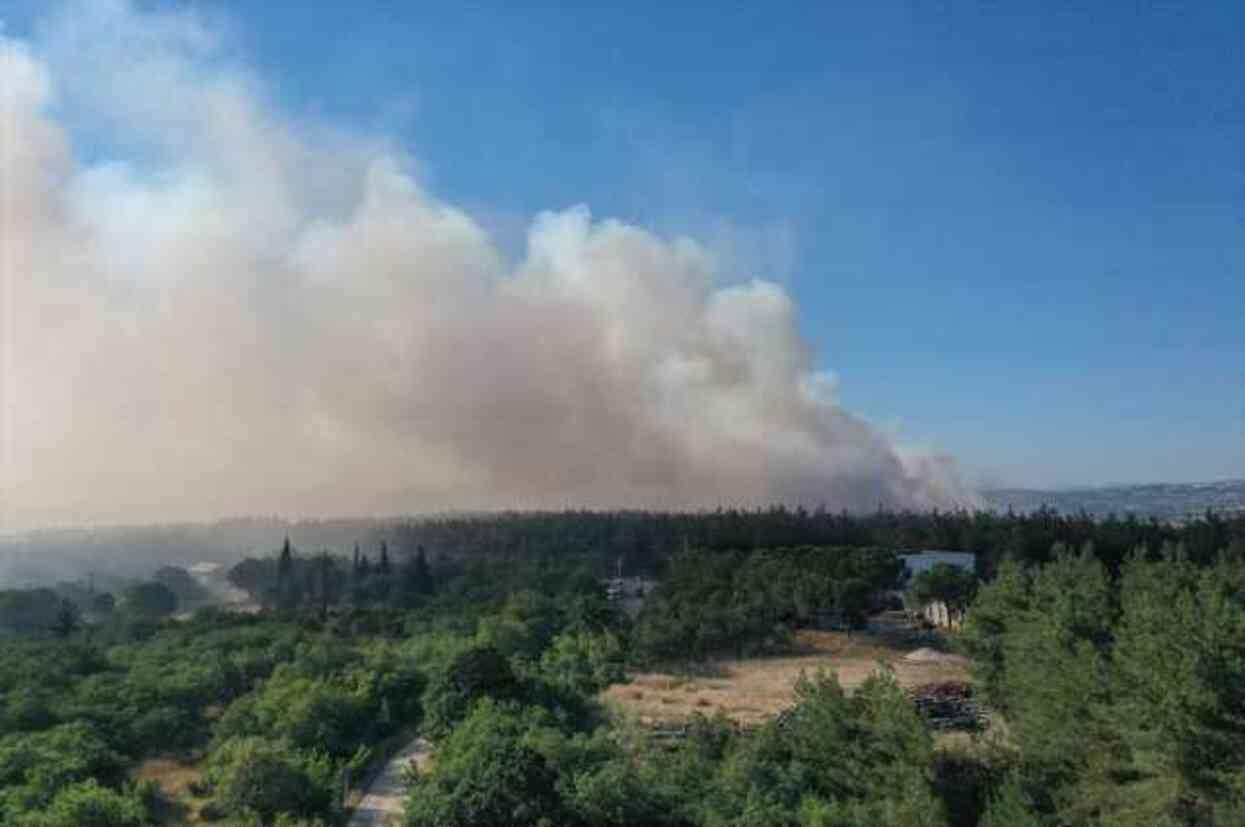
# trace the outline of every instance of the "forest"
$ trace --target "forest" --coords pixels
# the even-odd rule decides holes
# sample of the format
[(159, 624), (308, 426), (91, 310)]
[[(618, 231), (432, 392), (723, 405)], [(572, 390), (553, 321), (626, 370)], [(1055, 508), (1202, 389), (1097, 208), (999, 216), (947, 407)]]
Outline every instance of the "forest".
[[(772, 509), (692, 515), (566, 513), (416, 521), (352, 548), (303, 550), (290, 543), (234, 566), (229, 578), (256, 603), (250, 613), (224, 611), (204, 599), (173, 566), (116, 592), (69, 586), (0, 592), (0, 823), (17, 827), (152, 827), (166, 824), (333, 825), (346, 823), (345, 797), (398, 742), (421, 733), (436, 745), (431, 765), (410, 777), (407, 825), (934, 826), (1232, 825), (1245, 823), (1245, 523), (1212, 515), (1182, 524), (1081, 516), (948, 513), (851, 515)], [(719, 657), (765, 657), (788, 646), (795, 630), (825, 622), (860, 629), (890, 590), (904, 588), (964, 601), (964, 625), (943, 635), (945, 646), (970, 658), (974, 688), (992, 723), (966, 747), (941, 740), (885, 669), (848, 693), (831, 672), (800, 677), (792, 709), (762, 726), (743, 728), (720, 716), (694, 716), (673, 743), (600, 703), (599, 692), (645, 664), (690, 669)], [(977, 577), (967, 585), (928, 577), (904, 584), (897, 553), (924, 548), (977, 552)], [(634, 619), (617, 610), (603, 583), (621, 566), (652, 575), (654, 587)], [(193, 781), (178, 801), (145, 772), (166, 759), (193, 770)]]

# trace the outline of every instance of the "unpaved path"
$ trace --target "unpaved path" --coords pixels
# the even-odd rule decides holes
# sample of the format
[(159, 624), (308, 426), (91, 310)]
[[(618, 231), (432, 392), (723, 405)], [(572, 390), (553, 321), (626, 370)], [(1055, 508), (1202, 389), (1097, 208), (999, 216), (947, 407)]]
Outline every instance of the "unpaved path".
[(432, 744), (423, 737), (417, 737), (391, 758), (380, 774), (374, 778), (366, 794), (352, 813), (348, 827), (387, 827), (398, 824), (401, 818), (406, 790), (402, 778), (403, 769), (413, 760), (422, 770), (431, 758)]

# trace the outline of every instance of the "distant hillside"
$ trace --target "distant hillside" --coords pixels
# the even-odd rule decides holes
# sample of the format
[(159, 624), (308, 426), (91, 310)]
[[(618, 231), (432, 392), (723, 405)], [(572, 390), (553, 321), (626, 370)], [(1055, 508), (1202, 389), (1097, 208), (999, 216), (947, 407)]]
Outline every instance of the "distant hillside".
[(1096, 516), (1132, 514), (1169, 520), (1181, 520), (1193, 515), (1203, 515), (1208, 509), (1222, 515), (1245, 514), (1245, 479), (1206, 483), (1123, 485), (1053, 490), (1010, 488), (988, 490), (983, 493), (990, 507), (1002, 511), (1011, 508), (1018, 512), (1035, 510), (1045, 505), (1064, 513), (1086, 512)]

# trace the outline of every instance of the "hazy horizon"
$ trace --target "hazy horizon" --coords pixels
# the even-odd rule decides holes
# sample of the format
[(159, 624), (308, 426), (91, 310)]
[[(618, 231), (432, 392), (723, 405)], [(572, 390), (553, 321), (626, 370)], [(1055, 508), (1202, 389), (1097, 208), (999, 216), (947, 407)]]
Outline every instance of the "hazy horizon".
[[(411, 521), (487, 517), (506, 514), (573, 513), (583, 511), (602, 513), (636, 511), (641, 509), (600, 507), (596, 508), (567, 506), (529, 509), (500, 507), (488, 509), (449, 509), (434, 511), (415, 510), (386, 513), (337, 513), (315, 514), (241, 513), (210, 515), (193, 520), (40, 525), (0, 533), (0, 540), (39, 535), (78, 534), (194, 528), (260, 523), (305, 526), (359, 523), (396, 524)], [(963, 507), (968, 510), (1005, 511), (1006, 506), (992, 500), (992, 496), (1016, 491), (1034, 495), (1066, 495), (1159, 487), (1189, 488), (1193, 489), (1221, 486), (1245, 486), (1245, 477), (1213, 480), (1139, 482), (1120, 481), (1100, 484), (1062, 487), (1012, 486), (985, 486), (976, 490), (978, 501)], [(734, 506), (730, 504), (704, 504), (681, 509), (644, 509), (654, 513), (710, 514), (719, 509), (743, 508), (764, 510), (786, 504), (776, 502), (751, 506)], [(816, 504), (809, 509), (825, 508), (825, 504)], [(1196, 508), (1200, 514), (1205, 508)]]

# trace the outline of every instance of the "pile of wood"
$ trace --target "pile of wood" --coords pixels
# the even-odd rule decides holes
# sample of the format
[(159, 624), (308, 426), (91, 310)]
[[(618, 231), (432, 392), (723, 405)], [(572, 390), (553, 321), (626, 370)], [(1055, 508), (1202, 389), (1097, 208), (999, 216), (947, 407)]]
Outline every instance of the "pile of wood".
[(660, 746), (672, 749), (680, 742), (687, 737), (688, 729), (685, 725), (665, 724), (667, 725), (654, 725), (650, 727), (649, 736)]
[(975, 701), (971, 684), (960, 681), (945, 681), (937, 683), (925, 684), (907, 689), (906, 693), (931, 728), (937, 730), (965, 730), (974, 731), (984, 729), (989, 721)]

